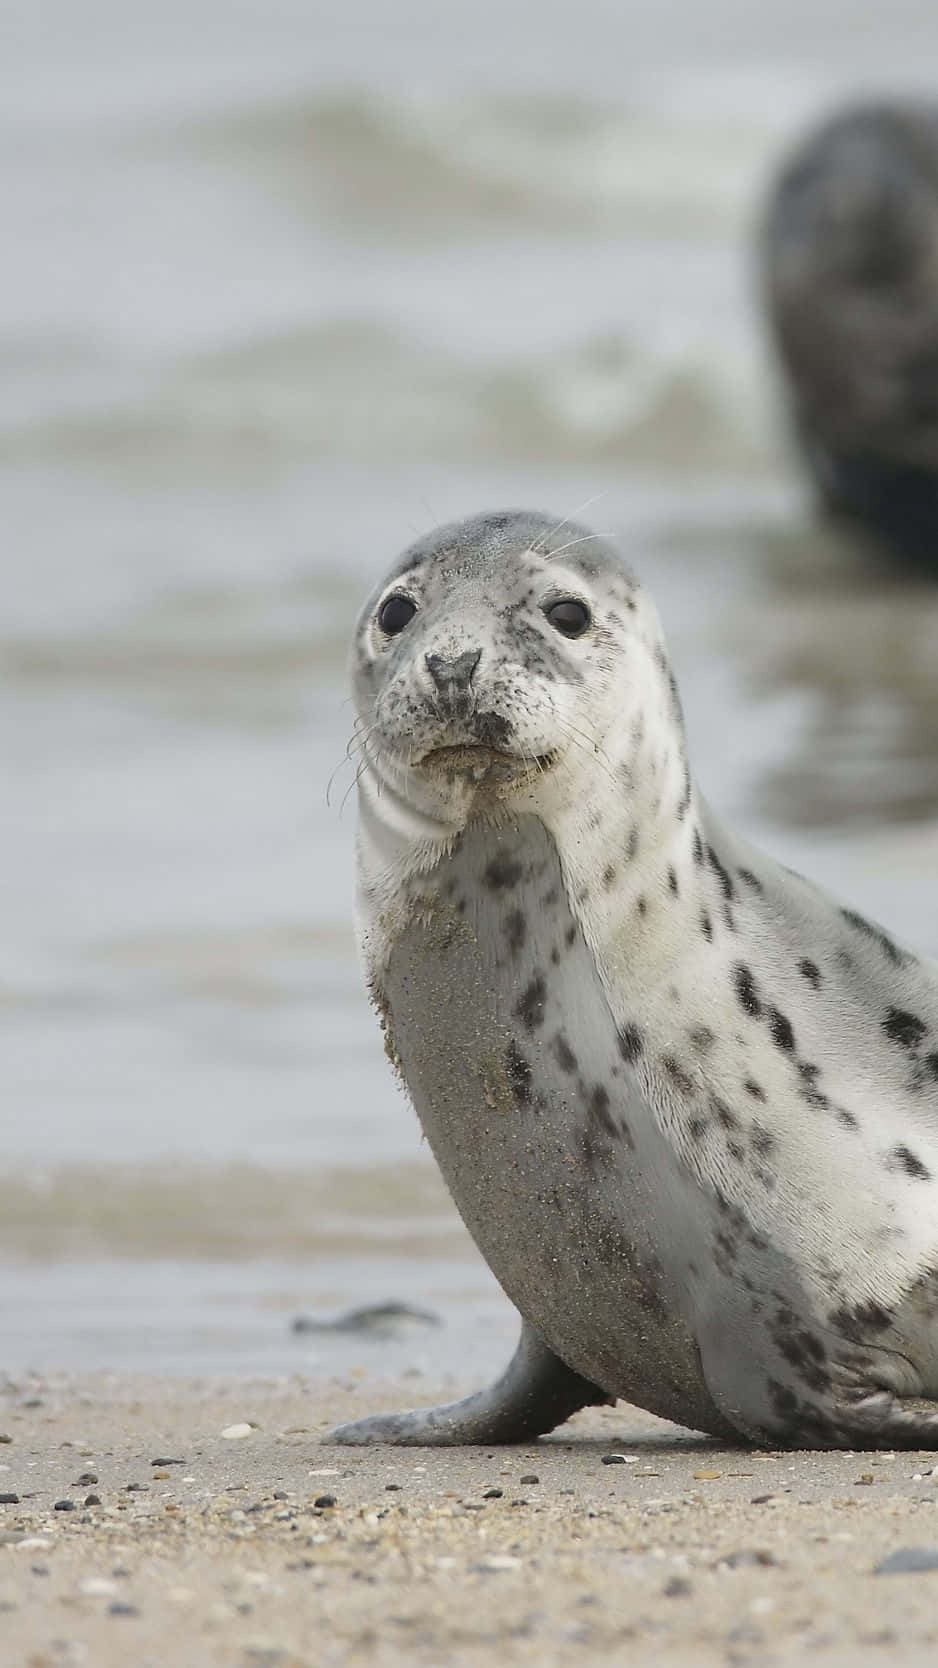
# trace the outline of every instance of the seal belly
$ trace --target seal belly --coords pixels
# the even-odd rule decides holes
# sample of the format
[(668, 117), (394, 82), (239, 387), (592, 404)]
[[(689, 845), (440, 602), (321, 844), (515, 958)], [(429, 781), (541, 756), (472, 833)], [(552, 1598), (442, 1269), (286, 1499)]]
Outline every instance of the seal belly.
[(686, 1304), (696, 1241), (694, 1190), (652, 1118), (605, 997), (595, 963), (567, 901), (557, 852), (541, 821), (527, 816), (506, 827), (469, 826), (453, 854), (415, 884), (407, 925), (395, 938), (382, 984), (390, 1037), (425, 1133), (460, 1213), (486, 1261), (524, 1318), (565, 1363), (606, 1390), (687, 1426), (721, 1432), (727, 1429), (704, 1384)]

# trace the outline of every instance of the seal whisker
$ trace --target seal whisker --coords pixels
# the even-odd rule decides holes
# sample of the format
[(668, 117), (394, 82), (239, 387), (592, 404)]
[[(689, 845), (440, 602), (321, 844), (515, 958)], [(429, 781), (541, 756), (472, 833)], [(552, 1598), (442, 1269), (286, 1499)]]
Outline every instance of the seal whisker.
[(541, 537), (531, 548), (534, 553), (540, 553), (549, 539), (553, 537), (576, 516), (580, 515), (607, 496), (607, 489), (603, 489), (578, 505), (546, 532)]

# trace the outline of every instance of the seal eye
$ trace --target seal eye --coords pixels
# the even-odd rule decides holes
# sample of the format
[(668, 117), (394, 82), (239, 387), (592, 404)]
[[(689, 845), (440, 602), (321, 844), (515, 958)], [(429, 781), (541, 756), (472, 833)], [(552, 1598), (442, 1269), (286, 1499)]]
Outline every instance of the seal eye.
[(591, 623), (591, 615), (585, 604), (575, 598), (561, 598), (546, 606), (545, 613), (548, 620), (560, 633), (569, 638), (577, 638), (585, 632)]
[(393, 593), (384, 600), (379, 609), (377, 618), (379, 627), (386, 635), (393, 636), (402, 632), (416, 614), (416, 604), (408, 597), (399, 593)]

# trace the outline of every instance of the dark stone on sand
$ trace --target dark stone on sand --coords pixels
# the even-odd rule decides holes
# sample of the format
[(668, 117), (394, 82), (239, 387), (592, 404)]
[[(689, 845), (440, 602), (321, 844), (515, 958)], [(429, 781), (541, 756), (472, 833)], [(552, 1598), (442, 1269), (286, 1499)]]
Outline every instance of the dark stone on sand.
[(120, 1601), (116, 1601), (108, 1606), (108, 1614), (117, 1617), (136, 1617), (140, 1615), (140, 1611), (138, 1607), (132, 1604)]
[(152, 1467), (181, 1466), (186, 1463), (184, 1459), (179, 1458), (157, 1457), (150, 1461)]
[(97, 1484), (99, 1480), (97, 1473), (88, 1471), (81, 1474), (75, 1481), (75, 1486), (80, 1487), (89, 1487)]
[(627, 1463), (626, 1456), (618, 1453), (607, 1453), (600, 1458), (603, 1465), (623, 1465)]
[(520, 1482), (522, 1486), (534, 1486), (539, 1484), (540, 1480), (538, 1475), (533, 1473), (525, 1473), (520, 1478)]
[(498, 1487), (492, 1487), (484, 1491), (483, 1495), (483, 1499), (498, 1499), (503, 1497), (503, 1490)]
[(921, 1547), (912, 1546), (899, 1548), (875, 1565), (873, 1571), (874, 1575), (886, 1575), (908, 1573), (924, 1573), (938, 1570), (938, 1547)]
[(400, 1337), (416, 1327), (438, 1327), (442, 1325), (441, 1317), (430, 1311), (396, 1301), (353, 1308), (331, 1319), (324, 1320), (301, 1315), (293, 1320), (291, 1330), (296, 1334), (317, 1333), (329, 1333), (363, 1335), (381, 1338)]
[(101, 1506), (101, 1499), (96, 1493), (89, 1493), (85, 1498), (83, 1503), (85, 1507), (94, 1506)]
[(14, 1504), (19, 1503), (20, 1499), (19, 1494), (12, 1492), (4, 1492), (0, 1494), (0, 1504)]
[(57, 1511), (69, 1512), (75, 1510), (75, 1505), (73, 1501), (69, 1499), (62, 1499), (54, 1503), (54, 1509)]
[(314, 1503), (314, 1508), (324, 1509), (336, 1507), (337, 1502), (336, 1497), (331, 1494), (323, 1494), (315, 1498)]
[(724, 1556), (717, 1560), (717, 1566), (733, 1569), (752, 1567), (767, 1567), (776, 1565), (778, 1561), (769, 1550), (761, 1548), (743, 1548)]
[(692, 1583), (685, 1577), (676, 1574), (668, 1580), (662, 1591), (664, 1596), (668, 1597), (689, 1596), (693, 1591)]

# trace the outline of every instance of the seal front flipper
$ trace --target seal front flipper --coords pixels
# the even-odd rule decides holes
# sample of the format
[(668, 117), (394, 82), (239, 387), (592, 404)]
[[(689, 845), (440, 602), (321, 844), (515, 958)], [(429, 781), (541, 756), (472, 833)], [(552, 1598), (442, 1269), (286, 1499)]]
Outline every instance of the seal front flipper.
[(424, 1410), (376, 1416), (339, 1426), (323, 1440), (346, 1445), (388, 1444), (417, 1446), (525, 1443), (551, 1430), (587, 1405), (612, 1405), (615, 1399), (569, 1368), (547, 1348), (527, 1324), (523, 1323), (519, 1345), (506, 1370), (492, 1386), (458, 1402)]

